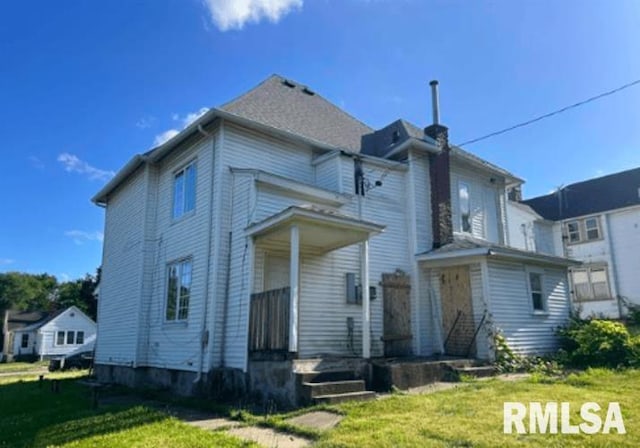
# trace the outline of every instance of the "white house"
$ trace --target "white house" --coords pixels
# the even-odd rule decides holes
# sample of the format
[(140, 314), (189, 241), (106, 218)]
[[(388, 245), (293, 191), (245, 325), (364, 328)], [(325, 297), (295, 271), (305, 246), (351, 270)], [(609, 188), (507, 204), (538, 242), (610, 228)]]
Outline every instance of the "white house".
[(625, 312), (625, 303), (640, 305), (640, 227), (640, 167), (617, 173), (568, 185), (551, 194), (523, 201), (548, 222), (553, 222), (553, 234), (555, 254), (567, 256), (582, 261), (584, 265), (571, 268), (572, 300), (582, 316), (602, 316), (616, 318)]
[(151, 381), (191, 394), (197, 385), (226, 386), (294, 395), (295, 374), (328, 366), (334, 359), (349, 359), (362, 366), (383, 357), (448, 355), (491, 359), (491, 333), (499, 328), (516, 351), (531, 354), (556, 349), (555, 328), (567, 321), (569, 305), (566, 271), (572, 260), (509, 247), (506, 189), (523, 183), (518, 177), (448, 143), (447, 129), (436, 121), (424, 131), (400, 119), (377, 131), (358, 121), (304, 85), (274, 75), (250, 91), (219, 108), (213, 108), (171, 140), (149, 152), (134, 157), (92, 200), (106, 209), (96, 364), (98, 378), (132, 385)]
[(24, 355), (37, 355), (41, 360), (56, 356), (65, 355), (86, 343), (90, 339), (95, 338), (96, 332), (96, 323), (74, 305), (65, 310), (30, 325), (14, 329), (11, 333), (12, 346), (10, 353), (14, 358)]

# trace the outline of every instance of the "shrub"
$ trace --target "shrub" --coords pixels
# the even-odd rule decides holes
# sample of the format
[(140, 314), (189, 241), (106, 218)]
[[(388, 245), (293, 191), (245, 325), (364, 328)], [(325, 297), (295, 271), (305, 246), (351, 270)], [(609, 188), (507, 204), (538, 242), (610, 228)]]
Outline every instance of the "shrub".
[(569, 365), (582, 368), (589, 367), (617, 367), (635, 365), (640, 358), (640, 339), (631, 337), (627, 329), (622, 323), (597, 319), (588, 321), (573, 320), (569, 326), (560, 330), (559, 333), (562, 339), (564, 357)]

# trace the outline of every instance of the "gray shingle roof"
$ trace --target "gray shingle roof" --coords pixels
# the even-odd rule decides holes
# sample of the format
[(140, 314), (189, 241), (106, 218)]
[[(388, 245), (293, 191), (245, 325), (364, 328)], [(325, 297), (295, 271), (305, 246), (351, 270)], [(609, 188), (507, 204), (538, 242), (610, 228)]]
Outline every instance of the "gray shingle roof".
[(348, 114), (318, 94), (306, 87), (277, 75), (273, 75), (253, 89), (220, 107), (223, 110), (278, 129), (294, 133), (333, 146), (353, 152), (360, 152), (362, 135), (373, 133), (373, 129)]
[(555, 221), (617, 209), (640, 204), (640, 168), (633, 169), (565, 186), (557, 192), (523, 201), (546, 219)]

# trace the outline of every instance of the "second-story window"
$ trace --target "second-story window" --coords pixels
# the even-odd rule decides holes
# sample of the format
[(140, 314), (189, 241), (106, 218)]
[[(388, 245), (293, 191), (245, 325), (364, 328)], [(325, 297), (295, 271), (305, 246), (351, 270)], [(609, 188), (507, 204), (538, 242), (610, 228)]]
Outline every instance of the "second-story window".
[(461, 232), (471, 232), (470, 209), (470, 199), (469, 188), (467, 184), (463, 183), (459, 183), (459, 204), (461, 224)]
[(586, 237), (587, 240), (592, 240), (599, 239), (600, 237), (599, 224), (598, 220), (595, 216), (594, 218), (589, 218), (584, 221)]
[(566, 223), (566, 233), (570, 244), (597, 240), (601, 238), (601, 233), (598, 216), (588, 218), (570, 221)]
[(193, 211), (195, 207), (196, 183), (196, 166), (194, 161), (188, 165), (175, 173), (174, 177), (173, 200), (173, 219), (178, 218), (189, 212)]

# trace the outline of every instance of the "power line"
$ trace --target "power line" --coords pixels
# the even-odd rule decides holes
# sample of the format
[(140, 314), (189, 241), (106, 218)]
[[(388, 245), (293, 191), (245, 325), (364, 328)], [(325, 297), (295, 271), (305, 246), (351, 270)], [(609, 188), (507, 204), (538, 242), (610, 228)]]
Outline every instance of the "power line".
[(570, 105), (546, 114), (537, 117), (501, 130), (470, 140), (457, 145), (461, 147), (462, 146), (474, 143), (523, 127), (542, 120), (567, 111), (616, 93), (636, 85), (640, 83), (640, 79), (639, 79), (614, 89), (597, 95), (576, 103)]

